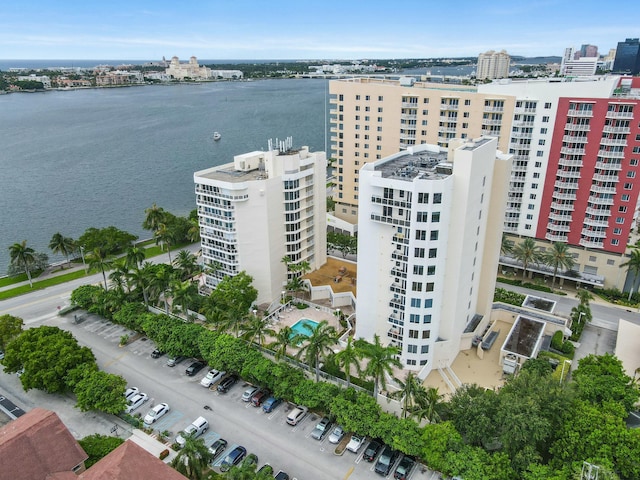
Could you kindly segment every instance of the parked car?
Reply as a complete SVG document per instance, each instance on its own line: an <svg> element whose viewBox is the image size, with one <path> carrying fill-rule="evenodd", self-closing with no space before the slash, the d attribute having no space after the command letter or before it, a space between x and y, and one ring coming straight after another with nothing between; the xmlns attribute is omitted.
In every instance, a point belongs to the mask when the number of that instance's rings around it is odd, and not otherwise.
<svg viewBox="0 0 640 480"><path fill-rule="evenodd" d="M330 435L328 439L329 443L336 444L340 442L340 441L344 436L344 431L342 427L340 426L336 426Z"/></svg>
<svg viewBox="0 0 640 480"><path fill-rule="evenodd" d="M145 393L138 393L130 398L126 407L125 412L130 413L134 411L142 405L148 400L148 395Z"/></svg>
<svg viewBox="0 0 640 480"><path fill-rule="evenodd" d="M286 421L290 425L295 426L306 416L308 412L308 408L304 406L299 405L291 411L287 417Z"/></svg>
<svg viewBox="0 0 640 480"><path fill-rule="evenodd" d="M213 369L207 373L205 377L203 377L200 383L203 387L209 387L219 381L226 373L225 371L220 371Z"/></svg>
<svg viewBox="0 0 640 480"><path fill-rule="evenodd" d="M136 387L130 387L126 389L124 394L125 398L127 401L134 397L135 395L139 393L139 389Z"/></svg>
<svg viewBox="0 0 640 480"><path fill-rule="evenodd" d="M277 406L281 404L281 400L282 399L271 396L265 400L262 406L264 412L266 413L270 413L277 408Z"/></svg>
<svg viewBox="0 0 640 480"><path fill-rule="evenodd" d="M311 435L314 439L318 440L322 440L326 435L329 431L332 425L331 420L327 417L323 417L312 432Z"/></svg>
<svg viewBox="0 0 640 480"><path fill-rule="evenodd" d="M247 402L249 402L254 394L259 390L259 387L254 386L250 386L250 387L246 389L242 396L242 401Z"/></svg>
<svg viewBox="0 0 640 480"><path fill-rule="evenodd" d="M254 470L257 466L258 462L258 457L256 454L250 453L250 454L246 456L242 462L242 467L249 467L253 466Z"/></svg>
<svg viewBox="0 0 640 480"><path fill-rule="evenodd" d="M380 451L382 447L382 443L377 440L372 440L369 444L365 450L363 457L367 462L373 462L377 455Z"/></svg>
<svg viewBox="0 0 640 480"><path fill-rule="evenodd" d="M195 361L189 365L185 371L186 375L190 376L194 376L196 374L205 367L205 363L201 361Z"/></svg>
<svg viewBox="0 0 640 480"><path fill-rule="evenodd" d="M279 471L275 476L274 478L277 480L289 480L290 478L288 474L283 471Z"/></svg>
<svg viewBox="0 0 640 480"><path fill-rule="evenodd" d="M151 357L155 359L156 359L164 355L164 352L163 352L158 349L154 349L151 354Z"/></svg>
<svg viewBox="0 0 640 480"><path fill-rule="evenodd" d="M365 438L366 437L355 434L353 434L346 448L350 451L354 453L358 453L359 450L362 446L365 440Z"/></svg>
<svg viewBox="0 0 640 480"><path fill-rule="evenodd" d="M251 402L254 407L258 407L262 405L264 401L268 398L270 394L268 390L260 389L251 397Z"/></svg>
<svg viewBox="0 0 640 480"><path fill-rule="evenodd" d="M408 456L404 456L401 460L396 469L394 473L394 478L397 480L407 480L415 464L415 462L412 458Z"/></svg>
<svg viewBox="0 0 640 480"><path fill-rule="evenodd" d="M246 449L242 446L237 446L225 457L221 463L220 468L221 471L224 472L228 471L233 465L237 465L243 459L246 454Z"/></svg>
<svg viewBox="0 0 640 480"><path fill-rule="evenodd" d="M266 475L273 475L273 468L270 464L266 463L256 472L259 473L263 473Z"/></svg>
<svg viewBox="0 0 640 480"><path fill-rule="evenodd" d="M386 445L375 466L375 472L383 476L387 476L390 472L399 454L396 450L389 446Z"/></svg>
<svg viewBox="0 0 640 480"><path fill-rule="evenodd" d="M238 378L238 376L234 374L231 375L225 378L219 383L217 387L217 391L221 393L225 393L237 382Z"/></svg>
<svg viewBox="0 0 640 480"><path fill-rule="evenodd" d="M225 439L219 438L211 444L208 450L212 456L211 461L215 460L219 455L223 453L229 443Z"/></svg>
<svg viewBox="0 0 640 480"><path fill-rule="evenodd" d="M208 422L204 417L200 416L193 422L181 432L177 435L176 439L176 443L182 448L185 443L185 438L189 436L196 438L203 434L207 431L209 426Z"/></svg>
<svg viewBox="0 0 640 480"><path fill-rule="evenodd" d="M170 408L167 403L161 403L154 406L147 414L144 418L144 424L150 425L169 412Z"/></svg>
<svg viewBox="0 0 640 480"><path fill-rule="evenodd" d="M169 356L167 362L167 366L172 367L173 367L178 364L185 360L187 358L184 356Z"/></svg>

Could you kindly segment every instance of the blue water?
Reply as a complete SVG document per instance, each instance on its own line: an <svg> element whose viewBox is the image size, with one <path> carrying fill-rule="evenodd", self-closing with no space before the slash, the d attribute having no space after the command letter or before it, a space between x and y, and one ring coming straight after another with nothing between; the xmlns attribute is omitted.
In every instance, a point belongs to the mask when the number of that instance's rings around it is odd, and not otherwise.
<svg viewBox="0 0 640 480"><path fill-rule="evenodd" d="M300 335L308 337L312 334L309 330L310 327L314 332L318 325L318 322L306 318L302 318L294 324L291 328L293 332L292 336L295 335Z"/></svg>
<svg viewBox="0 0 640 480"><path fill-rule="evenodd" d="M55 232L77 239L88 227L115 226L144 238L151 236L141 228L145 209L155 203L178 215L185 215L195 207L193 172L232 161L233 156L255 150L266 150L268 139L292 137L294 146L308 145L312 151L324 151L326 146L325 119L328 83L324 80L300 79L285 79L247 82L204 83L199 85L155 86L0 95L0 275L4 273L9 262L8 246L24 240L37 251L49 254L51 260L64 260L48 251L48 243ZM219 131L223 138L216 143L212 140L213 131Z"/></svg>

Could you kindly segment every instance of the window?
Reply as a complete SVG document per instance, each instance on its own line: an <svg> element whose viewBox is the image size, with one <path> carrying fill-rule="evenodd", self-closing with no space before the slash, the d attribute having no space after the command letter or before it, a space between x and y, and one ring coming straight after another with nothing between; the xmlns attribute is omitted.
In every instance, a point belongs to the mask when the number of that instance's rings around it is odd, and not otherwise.
<svg viewBox="0 0 640 480"><path fill-rule="evenodd" d="M619 240L617 239L612 239L611 242L611 244L615 246L619 245Z"/></svg>
<svg viewBox="0 0 640 480"><path fill-rule="evenodd" d="M412 298L411 301L411 307L415 307L420 308L421 306L421 299L416 298Z"/></svg>
<svg viewBox="0 0 640 480"><path fill-rule="evenodd" d="M595 257L597 256L589 256L589 261L591 262L595 262L597 258Z"/></svg>
<svg viewBox="0 0 640 480"><path fill-rule="evenodd" d="M424 330L422 333L422 339L429 339L430 337L430 330Z"/></svg>
<svg viewBox="0 0 640 480"><path fill-rule="evenodd" d="M462 123L462 127L463 129L467 129L468 127L468 123Z"/></svg>
<svg viewBox="0 0 640 480"><path fill-rule="evenodd" d="M618 212L622 213L626 213L627 211L627 206L622 205L620 206L619 207Z"/></svg>
<svg viewBox="0 0 640 480"><path fill-rule="evenodd" d="M421 353L423 354L427 354L429 351L429 345L422 345L421 348Z"/></svg>
<svg viewBox="0 0 640 480"><path fill-rule="evenodd" d="M621 196L621 200L625 202L628 202L630 198L629 194L624 194Z"/></svg>
<svg viewBox="0 0 640 480"><path fill-rule="evenodd" d="M530 194L530 199L535 200L537 196L537 194Z"/></svg>
<svg viewBox="0 0 640 480"><path fill-rule="evenodd" d="M418 314L410 314L410 322L413 323L420 323L420 315Z"/></svg>
<svg viewBox="0 0 640 480"><path fill-rule="evenodd" d="M433 303L433 300L431 299L425 299L425 308L431 308Z"/></svg>
<svg viewBox="0 0 640 480"><path fill-rule="evenodd" d="M542 157L544 156L544 152L540 150L539 149L536 153L537 158L538 157Z"/></svg>
<svg viewBox="0 0 640 480"><path fill-rule="evenodd" d="M429 98L424 98L423 101L424 104L428 104L429 102Z"/></svg>
<svg viewBox="0 0 640 480"><path fill-rule="evenodd" d="M540 134L547 134L547 128L541 128L540 130Z"/></svg>
<svg viewBox="0 0 640 480"><path fill-rule="evenodd" d="M546 141L543 139L539 139L538 144L538 145L542 146L545 145Z"/></svg>
<svg viewBox="0 0 640 480"><path fill-rule="evenodd" d="M430 240L434 241L437 240L438 240L439 232L438 230L432 230L430 233Z"/></svg>
<svg viewBox="0 0 640 480"><path fill-rule="evenodd" d="M417 345L408 345L407 349L408 353L417 353ZM415 360L410 360L407 362L414 362L415 365Z"/></svg>
<svg viewBox="0 0 640 480"><path fill-rule="evenodd" d="M611 259L608 259L607 261L607 265L612 266L615 264L615 261Z"/></svg>
<svg viewBox="0 0 640 480"><path fill-rule="evenodd" d="M426 230L416 230L415 235L415 239L418 240L426 240Z"/></svg>
<svg viewBox="0 0 640 480"><path fill-rule="evenodd" d="M469 118L469 112L463 112L463 118Z"/></svg>
<svg viewBox="0 0 640 480"><path fill-rule="evenodd" d="M439 222L440 218L440 212L433 212L431 217L431 221L435 223Z"/></svg>
<svg viewBox="0 0 640 480"><path fill-rule="evenodd" d="M615 236L616 235L620 235L622 233L622 229L620 228L614 228L613 232Z"/></svg>
<svg viewBox="0 0 640 480"><path fill-rule="evenodd" d="M412 282L412 291L417 292L421 292L422 290L422 283L420 282Z"/></svg>
<svg viewBox="0 0 640 480"><path fill-rule="evenodd" d="M430 283L426 283L425 288L425 290L426 292L430 292L434 291L434 283L432 282L428 282Z"/></svg>
<svg viewBox="0 0 640 480"><path fill-rule="evenodd" d="M616 224L623 224L624 222L624 218L622 217L616 217Z"/></svg>
<svg viewBox="0 0 640 480"><path fill-rule="evenodd" d="M436 268L435 266L427 266L427 274L428 276L433 275L435 274Z"/></svg>
<svg viewBox="0 0 640 480"><path fill-rule="evenodd" d="M464 105L467 106L469 106L471 104L471 100L469 99L465 99Z"/></svg>
<svg viewBox="0 0 640 480"><path fill-rule="evenodd" d="M377 111L378 113L382 113L383 112L383 108L382 107L378 107Z"/></svg>
<svg viewBox="0 0 640 480"><path fill-rule="evenodd" d="M624 190L632 190L633 186L633 184L631 183L624 183Z"/></svg>
<svg viewBox="0 0 640 480"><path fill-rule="evenodd" d="M544 107L546 109L550 109L552 105L551 102L545 102Z"/></svg>
<svg viewBox="0 0 640 480"><path fill-rule="evenodd" d="M425 256L425 249L423 248L415 248L414 253L414 257L417 258L424 258Z"/></svg>
<svg viewBox="0 0 640 480"><path fill-rule="evenodd" d="M629 178L635 178L635 176L636 172L634 171L629 171L626 173L626 177Z"/></svg>
<svg viewBox="0 0 640 480"><path fill-rule="evenodd" d="M542 164L541 162L537 161L536 161L534 165L537 168L541 168Z"/></svg>
<svg viewBox="0 0 640 480"><path fill-rule="evenodd" d="M542 118L542 122L544 123L548 123L549 121L549 116L543 116Z"/></svg>
<svg viewBox="0 0 640 480"><path fill-rule="evenodd" d="M423 275L424 273L424 266L416 265L414 265L413 268L413 273L417 275Z"/></svg>
<svg viewBox="0 0 640 480"><path fill-rule="evenodd" d="M630 166L637 166L639 164L639 160L634 158L633 158L631 159L630 160Z"/></svg>
<svg viewBox="0 0 640 480"><path fill-rule="evenodd" d="M436 204L440 204L442 201L442 194L440 193L434 193L433 198L433 203Z"/></svg>
<svg viewBox="0 0 640 480"><path fill-rule="evenodd" d="M417 212L417 222L427 222L428 220L428 212Z"/></svg>
<svg viewBox="0 0 640 480"><path fill-rule="evenodd" d="M383 101L383 96L378 96L378 101Z"/></svg>
<svg viewBox="0 0 640 480"><path fill-rule="evenodd" d="M429 194L427 193L418 193L418 203L428 203L429 199Z"/></svg>
<svg viewBox="0 0 640 480"><path fill-rule="evenodd" d="M537 179L540 178L540 173L537 173L537 172L533 174L533 178Z"/></svg>
<svg viewBox="0 0 640 480"><path fill-rule="evenodd" d="M640 153L640 146L634 146L632 151L635 155L636 154Z"/></svg>
<svg viewBox="0 0 640 480"><path fill-rule="evenodd" d="M429 251L428 256L429 254L429 258L436 258L437 256L437 248L430 248Z"/></svg>
<svg viewBox="0 0 640 480"><path fill-rule="evenodd" d="M533 215L531 214L527 214L526 217L527 220L531 220L533 219Z"/></svg>
<svg viewBox="0 0 640 480"><path fill-rule="evenodd" d="M409 330L409 338L419 338L419 334L418 330Z"/></svg>
<svg viewBox="0 0 640 480"><path fill-rule="evenodd" d="M428 314L423 316L423 323L428 324L432 323L431 322L431 318L432 318L431 314Z"/></svg>

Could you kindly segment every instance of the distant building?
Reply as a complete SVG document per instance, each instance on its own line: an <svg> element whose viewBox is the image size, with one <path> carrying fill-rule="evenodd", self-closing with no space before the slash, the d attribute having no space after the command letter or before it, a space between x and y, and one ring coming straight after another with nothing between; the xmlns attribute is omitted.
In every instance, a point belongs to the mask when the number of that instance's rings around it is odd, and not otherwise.
<svg viewBox="0 0 640 480"><path fill-rule="evenodd" d="M168 68L167 68L166 73L173 78L179 80L191 79L192 80L203 80L211 78L211 71L209 68L199 65L195 56L190 57L189 63L180 63L179 58L175 56L172 58Z"/></svg>
<svg viewBox="0 0 640 480"><path fill-rule="evenodd" d="M311 270L316 270L326 262L326 152L309 152L308 146L293 150L290 138L268 151L257 151L235 156L233 162L194 173L194 178L203 257L206 270L205 285L213 289L225 276L234 276L244 270L254 278L253 285L258 291L258 303L269 302L279 298L282 290L288 279L286 266L281 260L287 255L293 264L308 262Z"/></svg>
<svg viewBox="0 0 640 480"><path fill-rule="evenodd" d="M576 77L577 76L591 76L595 74L597 69L599 59L596 57L581 57L577 59L565 60L564 58L561 66L560 75Z"/></svg>
<svg viewBox="0 0 640 480"><path fill-rule="evenodd" d="M358 291L356 337L371 340L377 334L384 344L390 343L401 348L400 359L404 368L419 372L419 378L425 378L432 369L450 366L460 350L469 348L480 318L489 318L492 306L509 175L511 171L511 157L497 152L497 138L482 137L474 140L452 140L448 149L432 145L420 145L363 166L360 171L360 190L362 198L358 220Z"/></svg>
<svg viewBox="0 0 640 480"><path fill-rule="evenodd" d="M243 72L239 70L210 70L210 74L211 78L215 79L234 80L243 79Z"/></svg>
<svg viewBox="0 0 640 480"><path fill-rule="evenodd" d="M505 50L498 52L492 50L485 53L481 53L478 58L478 63L476 75L477 79L492 79L507 78L509 75L510 57Z"/></svg>
<svg viewBox="0 0 640 480"><path fill-rule="evenodd" d="M18 76L17 79L19 81L33 81L40 82L42 83L44 88L47 89L51 88L51 81L49 77L45 75L40 75L30 74L32 75L22 76Z"/></svg>
<svg viewBox="0 0 640 480"><path fill-rule="evenodd" d="M640 38L628 38L623 42L619 42L616 50L616 54L613 69L613 73L625 73L633 75L638 75L640 72Z"/></svg>
<svg viewBox="0 0 640 480"><path fill-rule="evenodd" d="M590 57L598 57L598 47L594 45L587 44L583 44L580 49L578 53L577 51L578 57L574 59Z"/></svg>
<svg viewBox="0 0 640 480"><path fill-rule="evenodd" d="M113 71L105 72L96 76L96 86L117 86L139 84L144 83L142 73L137 71L124 71L117 70Z"/></svg>

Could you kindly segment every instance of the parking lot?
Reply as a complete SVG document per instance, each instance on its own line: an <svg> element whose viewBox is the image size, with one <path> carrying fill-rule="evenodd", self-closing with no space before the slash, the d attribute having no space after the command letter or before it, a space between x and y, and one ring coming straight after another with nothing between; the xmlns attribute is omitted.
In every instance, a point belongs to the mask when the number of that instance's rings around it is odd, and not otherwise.
<svg viewBox="0 0 640 480"><path fill-rule="evenodd" d="M361 479L382 478L373 471L375 462L369 463L362 459L366 444L355 454L346 450L342 456L335 455L335 445L328 442L329 434L319 441L312 438L311 433L321 417L311 412L294 428L286 423L286 415L295 406L284 402L269 414L240 398L249 385L240 380L225 394L201 386L200 381L207 372L206 368L191 378L184 371L193 360L188 358L174 367L167 367L167 355L154 359L150 354L155 348L154 342L142 337L122 348L118 345L122 335L134 333L94 315L86 315L83 322L75 324L72 317L59 317L46 322L71 331L81 343L91 348L96 356L100 368L108 372L122 375L133 386L148 394L149 400L133 413L143 417L152 406L161 402L169 403L171 410L153 425L154 432L169 432L169 441L173 442L176 435L200 415L209 421L209 429L202 437L207 447L222 436L228 443L224 453L217 457L215 464L219 465L228 452L240 444L259 457L258 466L268 463L276 470L284 470L294 479ZM418 465L408 478L436 480L439 475ZM56 409L46 404L47 395L38 392L39 406ZM393 470L386 478L393 478Z"/></svg>

